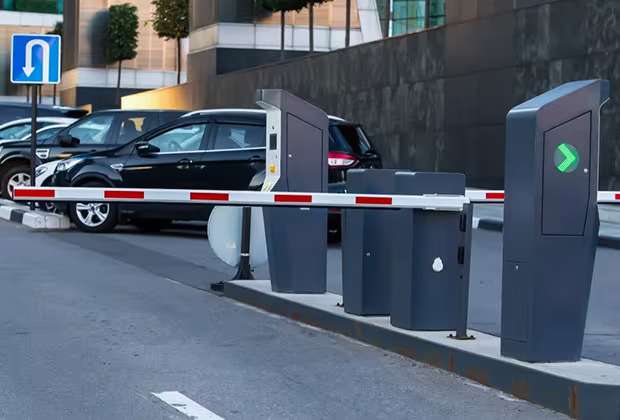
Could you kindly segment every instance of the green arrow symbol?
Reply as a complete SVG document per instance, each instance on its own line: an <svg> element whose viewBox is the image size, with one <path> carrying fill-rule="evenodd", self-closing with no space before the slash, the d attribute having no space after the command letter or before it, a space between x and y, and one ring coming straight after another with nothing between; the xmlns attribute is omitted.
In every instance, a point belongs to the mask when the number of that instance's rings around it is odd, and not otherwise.
<svg viewBox="0 0 620 420"><path fill-rule="evenodd" d="M556 150L555 163L556 167L559 171L563 173L568 173L573 172L577 167L579 163L579 154L576 148L566 143L563 143L558 146Z"/></svg>

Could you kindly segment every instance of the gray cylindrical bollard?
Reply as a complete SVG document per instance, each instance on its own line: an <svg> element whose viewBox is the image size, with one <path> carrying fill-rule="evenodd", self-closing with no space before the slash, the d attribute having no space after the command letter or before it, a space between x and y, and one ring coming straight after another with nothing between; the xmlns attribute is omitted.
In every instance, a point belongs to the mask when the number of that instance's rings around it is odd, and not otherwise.
<svg viewBox="0 0 620 420"><path fill-rule="evenodd" d="M359 315L388 315L390 308L390 284L392 276L393 256L392 248L393 238L399 234L400 222L408 214L400 210L345 209L343 213L342 228L342 269L344 310L348 313ZM396 174L399 170L381 169L356 169L347 172L347 189L348 193L371 194L394 194L396 189Z"/></svg>
<svg viewBox="0 0 620 420"><path fill-rule="evenodd" d="M462 316L468 312L463 306L466 299L469 283L468 265L465 260L465 256L470 254L465 252L465 233L462 229L462 213L420 210L405 210L407 215L399 230L400 234L394 237L393 273L390 314L392 325L402 328L414 330L456 330L462 322ZM446 194L463 195L465 191L465 176L461 174L437 173L419 173L398 172L396 176L396 194Z"/></svg>

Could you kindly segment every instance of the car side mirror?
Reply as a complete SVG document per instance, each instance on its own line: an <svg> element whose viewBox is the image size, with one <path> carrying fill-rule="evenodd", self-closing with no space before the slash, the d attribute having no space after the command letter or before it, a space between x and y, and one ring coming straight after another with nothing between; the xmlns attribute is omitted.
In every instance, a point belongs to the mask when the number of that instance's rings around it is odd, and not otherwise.
<svg viewBox="0 0 620 420"><path fill-rule="evenodd" d="M147 142L142 141L136 143L135 148L138 155L143 156L147 156L156 153L160 152L160 148Z"/></svg>
<svg viewBox="0 0 620 420"><path fill-rule="evenodd" d="M66 134L61 134L59 137L59 144L64 147L72 147L76 146L80 144L80 140L79 139L74 137L69 134L65 133Z"/></svg>

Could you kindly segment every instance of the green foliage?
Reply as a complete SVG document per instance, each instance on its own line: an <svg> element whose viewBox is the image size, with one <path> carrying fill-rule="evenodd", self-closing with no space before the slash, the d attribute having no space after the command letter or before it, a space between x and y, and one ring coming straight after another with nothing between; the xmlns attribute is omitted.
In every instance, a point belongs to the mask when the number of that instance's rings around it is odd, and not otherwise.
<svg viewBox="0 0 620 420"><path fill-rule="evenodd" d="M109 11L106 42L106 54L109 62L113 62L132 59L136 57L137 53L138 33L138 27L139 23L136 6L127 3L123 4L110 6Z"/></svg>
<svg viewBox="0 0 620 420"><path fill-rule="evenodd" d="M189 36L189 0L152 0L152 3L155 7L155 12L153 18L153 27L159 37L170 39L181 39Z"/></svg>
<svg viewBox="0 0 620 420"><path fill-rule="evenodd" d="M52 35L60 35L62 38L63 34L63 22L59 21L58 23L57 21L54 27L51 31L47 32L47 34Z"/></svg>

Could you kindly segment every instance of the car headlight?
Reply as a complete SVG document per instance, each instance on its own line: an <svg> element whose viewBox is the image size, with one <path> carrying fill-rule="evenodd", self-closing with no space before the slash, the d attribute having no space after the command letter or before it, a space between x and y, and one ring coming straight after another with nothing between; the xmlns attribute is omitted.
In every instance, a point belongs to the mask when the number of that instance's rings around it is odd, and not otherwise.
<svg viewBox="0 0 620 420"><path fill-rule="evenodd" d="M76 165L80 162L81 162L81 159L68 159L58 164L56 171L58 172L62 171L66 171L70 169Z"/></svg>
<svg viewBox="0 0 620 420"><path fill-rule="evenodd" d="M38 177L46 173L48 169L48 167L41 165L42 166L38 166L35 171L35 177Z"/></svg>

